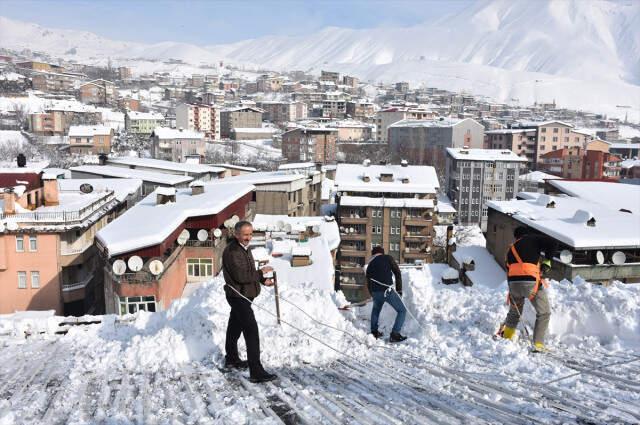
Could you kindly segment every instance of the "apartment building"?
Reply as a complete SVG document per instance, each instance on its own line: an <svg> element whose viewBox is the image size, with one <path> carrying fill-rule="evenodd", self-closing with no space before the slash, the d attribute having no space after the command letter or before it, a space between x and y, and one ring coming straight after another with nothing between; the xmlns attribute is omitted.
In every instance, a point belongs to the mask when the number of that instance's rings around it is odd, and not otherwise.
<svg viewBox="0 0 640 425"><path fill-rule="evenodd" d="M340 120L342 121L331 122L327 124L327 127L337 128L337 142L361 142L374 140L375 134L375 125L357 121L349 120Z"/></svg>
<svg viewBox="0 0 640 425"><path fill-rule="evenodd" d="M199 156L200 158L204 158L206 151L205 133L190 130L186 130L181 127L178 129L174 129L166 127L156 127L152 132L150 136L151 144L151 154L154 159L178 162L184 162L187 157Z"/></svg>
<svg viewBox="0 0 640 425"><path fill-rule="evenodd" d="M104 312L101 277L97 273L97 262L94 246L94 234L138 200L141 183L139 180L76 180L70 179L56 180L55 175L36 175L29 185L16 184L5 187L0 217L5 224L0 229L0 302L0 313L4 314L25 310L55 310L57 315L100 314ZM3 170L3 181L13 178L17 184L23 182L24 174Z"/></svg>
<svg viewBox="0 0 640 425"><path fill-rule="evenodd" d="M256 106L264 111L263 116L263 120L281 124L294 121L301 119L306 118L308 114L307 104L303 102L273 101L261 101L256 103Z"/></svg>
<svg viewBox="0 0 640 425"><path fill-rule="evenodd" d="M533 169L536 162L537 144L537 130L533 129L501 129L497 130L485 131L485 148L490 149L497 149L499 150L506 149L510 150L519 156L527 158L529 168Z"/></svg>
<svg viewBox="0 0 640 425"><path fill-rule="evenodd" d="M340 271L339 285L349 300L361 300L367 297L365 277L363 268L374 246L381 246L400 263L432 262L433 226L438 223L435 213L438 202L436 194L439 187L438 179L434 168L427 166L410 166L405 160L399 165L372 165L366 159L363 164L338 164L335 179L337 194L336 200L337 206L336 218L340 228L341 244L338 253L338 267Z"/></svg>
<svg viewBox="0 0 640 425"><path fill-rule="evenodd" d="M319 80L322 81L328 81L332 82L337 85L338 84L340 80L340 76L339 72L327 71L321 70L321 74Z"/></svg>
<svg viewBox="0 0 640 425"><path fill-rule="evenodd" d="M102 154L107 154L111 152L111 144L114 132L112 128L104 126L71 126L69 129L69 149L72 154L86 155L91 154L95 155Z"/></svg>
<svg viewBox="0 0 640 425"><path fill-rule="evenodd" d="M559 176L566 179L609 179L616 180L620 178L622 160L617 156L601 150L591 149L586 150L575 147L570 149L564 148L549 152L542 156L538 168L542 171Z"/></svg>
<svg viewBox="0 0 640 425"><path fill-rule="evenodd" d="M268 93L273 92L279 92L283 89L284 78L280 76L274 75L270 75L266 74L258 77L256 81L256 88L258 92Z"/></svg>
<svg viewBox="0 0 640 425"><path fill-rule="evenodd" d="M62 94L74 92L74 85L78 78L74 75L63 74L50 72L32 72L31 79L33 89L48 93Z"/></svg>
<svg viewBox="0 0 640 425"><path fill-rule="evenodd" d="M253 187L247 183L224 184L196 182L186 189L157 189L124 214L100 230L96 236L96 246L103 264L100 272L104 277L104 295L106 312L110 314L121 314L134 313L140 310L152 312L166 310L173 301L181 297L188 284L209 280L221 270L221 258L228 239L232 235L229 224L246 217Z"/></svg>
<svg viewBox="0 0 640 425"><path fill-rule="evenodd" d="M478 225L486 231L487 215L487 200L512 200L519 191L519 177L524 171L527 160L508 150L474 149L447 148L446 185L446 193L457 212L459 223L463 225Z"/></svg>
<svg viewBox="0 0 640 425"><path fill-rule="evenodd" d="M375 114L375 104L372 102L361 100L352 100L346 102L346 115L351 118L361 120L367 119Z"/></svg>
<svg viewBox="0 0 640 425"><path fill-rule="evenodd" d="M79 92L79 98L82 103L100 105L116 104L117 98L117 90L113 82L102 79L97 79L80 85Z"/></svg>
<svg viewBox="0 0 640 425"><path fill-rule="evenodd" d="M263 110L255 107L248 107L225 108L220 111L220 130L221 138L225 139L230 138L233 131L237 128L261 128L262 124Z"/></svg>
<svg viewBox="0 0 640 425"><path fill-rule="evenodd" d="M72 125L98 125L102 123L102 113L96 110L92 107L87 106L86 109L74 107L68 108L56 107L48 109L42 113L36 113L30 114L28 119L30 131L36 135L41 136L63 136L68 134L69 130Z"/></svg>
<svg viewBox="0 0 640 425"><path fill-rule="evenodd" d="M375 122L377 126L377 131L378 139L383 142L388 142L388 127L399 121L406 120L434 120L438 115L437 113L431 110L418 107L394 106L392 107L385 108L375 113Z"/></svg>
<svg viewBox="0 0 640 425"><path fill-rule="evenodd" d="M536 156L533 166L536 170L541 157L549 152L564 148L569 150L577 148L582 150L586 148L588 142L592 140L592 135L575 129L573 125L559 121L546 121L544 122L522 122L518 124L518 128L523 128L536 130Z"/></svg>
<svg viewBox="0 0 640 425"><path fill-rule="evenodd" d="M139 112L130 110L125 113L125 128L128 133L133 135L150 136L156 127L164 126L165 118L162 114L153 112Z"/></svg>
<svg viewBox="0 0 640 425"><path fill-rule="evenodd" d="M256 172L225 178L224 181L233 183L240 182L252 184L255 188L250 204L251 214L269 214L286 215L291 217L310 216L315 216L320 214L323 175L321 171L299 172L297 169L271 172Z"/></svg>
<svg viewBox="0 0 640 425"><path fill-rule="evenodd" d="M461 148L466 147L476 149L483 149L484 139L484 127L478 122L472 119L441 118L436 120L403 120L395 123L388 127L389 145L392 160L396 161L409 158L414 164L435 166L439 173L443 174L446 161L446 148Z"/></svg>
<svg viewBox="0 0 640 425"><path fill-rule="evenodd" d="M290 162L301 162L334 163L336 160L336 144L338 136L338 129L326 127L297 127L282 134L282 149L283 155Z"/></svg>
<svg viewBox="0 0 640 425"><path fill-rule="evenodd" d="M201 104L190 104L182 103L176 107L176 126L185 130L189 130L203 133L206 139L220 140L220 108L211 105Z"/></svg>

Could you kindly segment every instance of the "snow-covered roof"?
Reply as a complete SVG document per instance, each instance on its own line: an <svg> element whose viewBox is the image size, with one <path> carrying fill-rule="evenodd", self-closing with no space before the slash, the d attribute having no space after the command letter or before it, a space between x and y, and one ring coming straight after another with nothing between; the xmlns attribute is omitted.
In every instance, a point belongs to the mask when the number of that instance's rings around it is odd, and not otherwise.
<svg viewBox="0 0 640 425"><path fill-rule="evenodd" d="M434 167L428 166L377 165L347 164L338 164L336 171L335 181L339 191L368 192L389 192L412 193L435 193L439 185L435 169ZM380 181L380 174L393 174L393 181L389 182L384 182ZM366 175L369 176L370 181L366 183L362 177ZM408 177L409 183L402 182L404 177Z"/></svg>
<svg viewBox="0 0 640 425"><path fill-rule="evenodd" d="M239 181L250 183L256 185L274 184L283 183L290 183L299 180L306 180L307 176L305 174L291 173L287 173L280 171L273 171L269 172L256 172L226 178L222 181L236 182Z"/></svg>
<svg viewBox="0 0 640 425"><path fill-rule="evenodd" d="M438 193L437 198L437 211L440 213L456 213L456 209L453 207L451 202L447 195L442 193Z"/></svg>
<svg viewBox="0 0 640 425"><path fill-rule="evenodd" d="M106 135L111 135L113 130L110 127L104 126L79 125L77 126L71 126L69 129L69 137L88 137Z"/></svg>
<svg viewBox="0 0 640 425"><path fill-rule="evenodd" d="M188 163L182 163L170 161L149 158L127 157L119 157L115 158L109 158L107 161L108 164L120 164L139 167L156 169L160 171L163 170L184 172L187 173L220 173L225 171L224 168L200 164Z"/></svg>
<svg viewBox="0 0 640 425"><path fill-rule="evenodd" d="M527 159L519 156L510 150L504 149L500 150L494 149L478 149L456 148L446 148L447 153L454 158L458 160L485 161L508 161L527 162Z"/></svg>
<svg viewBox="0 0 640 425"><path fill-rule="evenodd" d="M128 111L127 114L128 118L132 120L164 120L164 116L162 114L153 112L144 112L132 111Z"/></svg>
<svg viewBox="0 0 640 425"><path fill-rule="evenodd" d="M138 179L148 182L171 186L186 183L192 181L192 177L142 170L106 165L102 166L98 165L81 165L83 166L70 167L71 171L117 178Z"/></svg>
<svg viewBox="0 0 640 425"><path fill-rule="evenodd" d="M98 232L96 237L108 251L110 257L162 243L167 238L189 217L193 217L217 214L234 202L254 189L252 185L243 183L235 184L227 184L207 183L203 194L191 195L191 189L177 189L176 194L176 201L157 205L155 191Z"/></svg>
<svg viewBox="0 0 640 425"><path fill-rule="evenodd" d="M636 149L636 150L640 149L640 143L611 143L610 148L611 149Z"/></svg>
<svg viewBox="0 0 640 425"><path fill-rule="evenodd" d="M33 162L27 161L26 167L18 167L17 163L14 159L13 161L0 161L0 173L35 173L37 174L41 172L49 166L49 161L37 161Z"/></svg>
<svg viewBox="0 0 640 425"><path fill-rule="evenodd" d="M570 127L573 129L574 125L564 122L556 120L550 120L548 121L520 121L518 124L522 127L534 127L547 126L551 124L557 124Z"/></svg>
<svg viewBox="0 0 640 425"><path fill-rule="evenodd" d="M103 178L98 178L94 179L58 179L58 183L60 191L80 191L80 186L83 184L90 184L93 188L93 192L102 192L112 190L118 201L122 202L130 195L135 194L141 187L144 182L140 179Z"/></svg>
<svg viewBox="0 0 640 425"><path fill-rule="evenodd" d="M454 258L461 266L466 260L473 259L475 266L474 271L466 271L466 276L471 280L474 285L478 285L489 286L495 288L504 287L503 283L506 279L506 273L497 263L492 255L488 252L486 248L482 246L458 246L453 253Z"/></svg>
<svg viewBox="0 0 640 425"><path fill-rule="evenodd" d="M228 169L234 169L251 172L256 172L257 170L256 168L236 165L230 164L222 164L218 163L216 164L206 164L206 165L223 168Z"/></svg>
<svg viewBox="0 0 640 425"><path fill-rule="evenodd" d="M560 191L568 195L590 201L604 206L611 209L616 210L623 208L633 212L633 214L640 216L640 186L634 185L621 184L616 182L596 181L562 180L563 179L549 181L550 184Z"/></svg>
<svg viewBox="0 0 640 425"><path fill-rule="evenodd" d="M489 135L496 134L511 134L522 133L530 131L534 131L530 129L499 129L497 130L493 130L485 131L485 134Z"/></svg>
<svg viewBox="0 0 640 425"><path fill-rule="evenodd" d="M438 119L428 120L405 119L396 122L389 126L389 128L412 127L449 127L457 125L463 121L463 119L453 118Z"/></svg>
<svg viewBox="0 0 640 425"><path fill-rule="evenodd" d="M519 176L519 181L531 181L539 183L543 183L547 179L562 179L562 177L557 176L542 172L543 171L534 171Z"/></svg>
<svg viewBox="0 0 640 425"><path fill-rule="evenodd" d="M275 133L279 131L278 129L269 127L262 127L252 128L248 127L244 128L238 127L236 127L231 130L235 133Z"/></svg>
<svg viewBox="0 0 640 425"><path fill-rule="evenodd" d="M289 224L293 227L301 225L305 227L315 226L316 225L320 227L320 232L321 236L327 243L330 250L337 249L340 243L340 239L339 228L335 220L328 221L321 217L291 217L284 215L278 215L256 214L252 223L255 230L265 230L269 229L282 230L274 228L280 223Z"/></svg>
<svg viewBox="0 0 640 425"><path fill-rule="evenodd" d="M622 248L640 248L640 216L638 212L630 213L618 211L615 207L607 206L584 199L567 196L553 196L534 193L527 193L527 199L521 200L499 201L487 201L488 207L508 215L524 224L550 236L557 240L577 249ZM596 220L595 226L588 226L586 222L591 216ZM553 209L547 206L553 201ZM619 185L632 187L634 185ZM636 196L635 203L640 198Z"/></svg>
<svg viewBox="0 0 640 425"><path fill-rule="evenodd" d="M434 206L433 200L429 199L401 198L383 198L371 197L349 196L342 196L339 202L341 206L355 206L378 207L407 208L433 208Z"/></svg>
<svg viewBox="0 0 640 425"><path fill-rule="evenodd" d="M627 169L635 167L640 167L640 159L635 158L633 159L628 159L621 162L620 165L623 168Z"/></svg>
<svg viewBox="0 0 640 425"><path fill-rule="evenodd" d="M159 139L163 140L174 139L204 139L204 134L199 132L183 129L174 129L166 127L156 127L153 131L154 135Z"/></svg>
<svg viewBox="0 0 640 425"><path fill-rule="evenodd" d="M315 163L311 162L306 162L304 163L291 163L283 164L279 165L278 170L282 170L301 169L311 168L315 169Z"/></svg>

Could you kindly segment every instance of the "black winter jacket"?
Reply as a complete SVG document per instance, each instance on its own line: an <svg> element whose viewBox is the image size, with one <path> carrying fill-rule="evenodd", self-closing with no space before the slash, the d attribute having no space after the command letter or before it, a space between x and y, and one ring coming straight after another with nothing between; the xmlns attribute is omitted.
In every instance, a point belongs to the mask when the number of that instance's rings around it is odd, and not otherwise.
<svg viewBox="0 0 640 425"><path fill-rule="evenodd" d="M366 272L367 281L369 292L384 291L389 288L374 282L374 279L387 285L393 286L393 281L392 276L395 276L395 281L396 291L401 292L402 290L402 281L401 272L394 258L389 255L380 254L373 257L370 261L367 267Z"/></svg>
<svg viewBox="0 0 640 425"><path fill-rule="evenodd" d="M529 234L514 242L515 248L522 261L525 263L537 264L540 259L541 253L545 253L546 258L552 258L557 248L557 242L548 236L535 234ZM509 282L518 281L531 281L535 282L535 278L530 276L511 276L507 278ZM506 265L512 264L517 262L511 250L510 246L506 255Z"/></svg>
<svg viewBox="0 0 640 425"><path fill-rule="evenodd" d="M236 239L233 239L224 250L222 258L222 266L224 279L226 284L224 288L225 292L228 297L240 297L230 286L237 290L241 294L252 300L260 294L260 284L265 281L262 271L256 269L255 262L250 249L246 250Z"/></svg>

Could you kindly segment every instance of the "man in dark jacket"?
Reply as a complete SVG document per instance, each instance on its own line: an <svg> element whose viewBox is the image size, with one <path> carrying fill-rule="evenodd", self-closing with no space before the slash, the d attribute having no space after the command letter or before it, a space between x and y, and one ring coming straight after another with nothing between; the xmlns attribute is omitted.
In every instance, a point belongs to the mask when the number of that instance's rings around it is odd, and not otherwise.
<svg viewBox="0 0 640 425"><path fill-rule="evenodd" d="M401 273L399 268L393 257L384 254L384 248L377 246L372 249L372 257L369 262L366 269L366 275L368 287L373 299L373 306L371 316L371 332L375 338L379 338L384 335L378 331L378 325L379 315L385 302L389 303L396 311L397 315L394 323L390 337L390 342L399 342L405 340L407 337L400 334L405 319L406 309L401 299L402 291L402 282ZM393 277L395 277L395 292L393 289L394 284Z"/></svg>
<svg viewBox="0 0 640 425"><path fill-rule="evenodd" d="M527 227L522 226L515 229L514 233L515 241L507 252L506 260L509 290L509 300L510 308L501 334L504 338L511 339L514 335L523 311L525 299L529 299L536 311L536 320L534 328L534 351L543 351L545 335L549 324L551 311L548 297L544 284L541 268L542 254L549 259L557 249L556 241L544 235L531 232Z"/></svg>
<svg viewBox="0 0 640 425"><path fill-rule="evenodd" d="M226 336L226 349L225 367L242 369L249 368L251 382L266 382L275 379L276 375L266 372L260 361L260 347L258 326L251 305L253 299L259 295L261 283L267 286L273 286L273 279L268 279L263 276L273 271L273 267L267 266L257 271L249 245L253 230L251 223L246 221L240 221L235 225L234 232L235 239L229 243L223 252L222 261L223 276L226 284L224 288L227 301L231 307ZM246 343L248 361L241 360L238 353L237 341L242 333Z"/></svg>

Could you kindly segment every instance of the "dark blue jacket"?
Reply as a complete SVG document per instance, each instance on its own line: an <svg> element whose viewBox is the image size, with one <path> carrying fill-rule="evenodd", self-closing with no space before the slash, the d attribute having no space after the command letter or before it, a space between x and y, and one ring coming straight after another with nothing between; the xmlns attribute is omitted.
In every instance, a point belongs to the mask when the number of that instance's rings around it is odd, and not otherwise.
<svg viewBox="0 0 640 425"><path fill-rule="evenodd" d="M402 281L400 269L394 258L388 255L381 254L373 257L367 266L366 273L368 288L370 293L380 291L384 291L389 288L372 281L374 279L387 285L393 286L393 280L392 278L395 274L395 283L396 291L401 292L402 290Z"/></svg>

